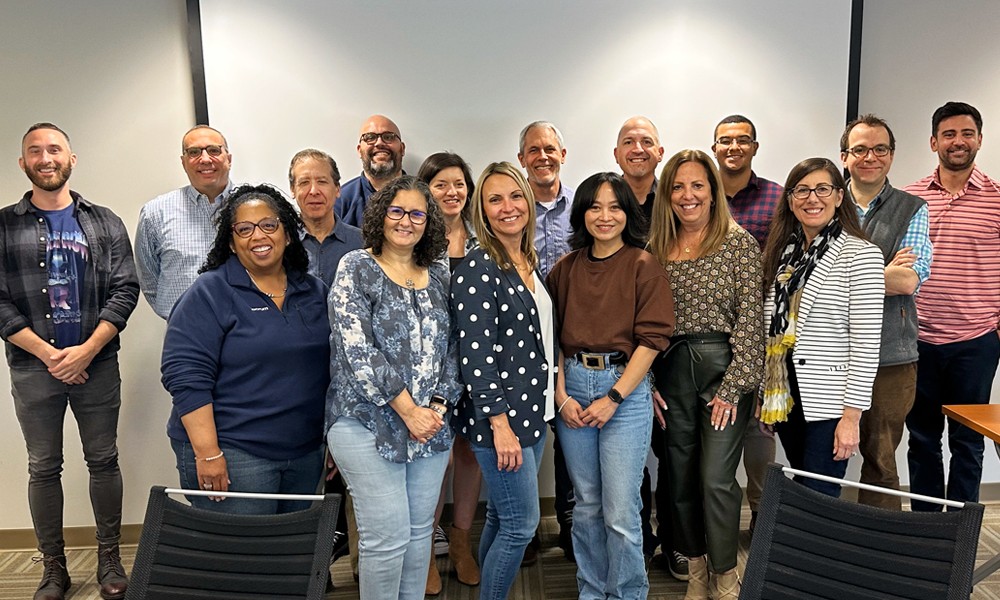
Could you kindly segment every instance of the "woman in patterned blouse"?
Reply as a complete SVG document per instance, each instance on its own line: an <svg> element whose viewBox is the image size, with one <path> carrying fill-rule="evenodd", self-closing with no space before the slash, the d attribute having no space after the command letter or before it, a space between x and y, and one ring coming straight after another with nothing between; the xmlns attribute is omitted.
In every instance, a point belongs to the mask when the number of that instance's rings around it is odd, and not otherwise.
<svg viewBox="0 0 1000 600"><path fill-rule="evenodd" d="M453 522L447 538L439 525L445 499L445 489L449 478L446 472L435 515L434 546L430 557L426 595L438 595L443 588L436 562L437 543L439 538L448 547L447 552L454 566L459 581L467 585L479 585L480 573L471 551L470 531L478 505L482 480L479 465L467 439L460 436L455 439L448 471L452 474ZM461 263L469 252L479 246L471 223L472 211L469 199L475 188L469 166L459 155L448 152L438 152L427 157L418 169L417 178L429 186L431 194L443 213L448 243L447 259L452 272Z"/></svg>
<svg viewBox="0 0 1000 600"><path fill-rule="evenodd" d="M448 406L457 400L459 393L456 346L450 332L447 268L436 260L446 249L444 220L425 183L406 175L395 180L372 196L365 211L362 230L366 247L344 256L328 300L331 329L331 382L327 395L327 437L330 451L345 478L354 501L359 534L359 566L361 599L423 598L435 508L452 443L452 430L444 421Z"/></svg>
<svg viewBox="0 0 1000 600"><path fill-rule="evenodd" d="M709 156L701 151L683 150L672 157L661 172L653 210L649 247L670 275L678 325L669 351L655 361L653 370L659 395L654 404L657 411L665 410L666 445L676 549L690 558L687 600L709 599L710 578L714 599L737 599L740 587L736 566L742 493L735 476L742 449L747 420L755 407L752 399L761 382L763 362L761 270L759 247L753 237L731 219L719 174ZM711 577L706 558L711 559Z"/></svg>

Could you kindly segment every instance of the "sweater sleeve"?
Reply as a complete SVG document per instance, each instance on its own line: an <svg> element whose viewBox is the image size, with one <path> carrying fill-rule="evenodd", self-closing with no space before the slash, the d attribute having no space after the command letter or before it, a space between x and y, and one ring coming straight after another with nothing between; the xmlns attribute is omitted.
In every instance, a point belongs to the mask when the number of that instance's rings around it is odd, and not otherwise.
<svg viewBox="0 0 1000 600"><path fill-rule="evenodd" d="M439 378L435 393L439 394L449 401L451 405L457 404L462 392L462 387L459 366L459 343L458 332L452 325L453 314L449 309L450 274L448 266L436 263L429 267L431 280L443 288L440 297L443 304L443 312L449 316L447 343Z"/></svg>
<svg viewBox="0 0 1000 600"><path fill-rule="evenodd" d="M635 295L636 301L633 334L636 344L662 352L668 347L676 324L673 297L667 272L655 259L652 255L643 251L638 266Z"/></svg>
<svg viewBox="0 0 1000 600"><path fill-rule="evenodd" d="M751 235L741 230L738 235L731 238L734 245L734 256L730 262L735 288L732 292L732 325L730 339L732 358L716 394L722 400L736 404L742 395L758 389L763 378L764 344L763 330L760 325L763 318L763 306L761 281L762 271L759 246Z"/></svg>
<svg viewBox="0 0 1000 600"><path fill-rule="evenodd" d="M161 362L161 382L172 397L178 416L182 416L213 402L213 391L220 367L222 348L227 332L231 327L231 323L220 321L220 315L232 315L232 291L223 279L210 272L199 277L178 301L168 320Z"/></svg>

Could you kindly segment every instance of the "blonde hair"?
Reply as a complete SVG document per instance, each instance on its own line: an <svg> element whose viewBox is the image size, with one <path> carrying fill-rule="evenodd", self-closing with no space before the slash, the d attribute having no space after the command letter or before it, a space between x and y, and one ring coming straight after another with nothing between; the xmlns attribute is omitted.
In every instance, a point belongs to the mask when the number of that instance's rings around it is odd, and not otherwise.
<svg viewBox="0 0 1000 600"><path fill-rule="evenodd" d="M704 166L711 189L712 197L709 220L706 233L699 247L699 255L703 256L717 251L721 246L730 228L735 224L731 217L720 176L711 158L705 152L689 149L680 151L670 158L662 170L656 191L651 218L648 248L661 264L666 264L670 253L677 244L680 221L673 211L671 202L672 188L679 167L685 163L694 162Z"/></svg>
<svg viewBox="0 0 1000 600"><path fill-rule="evenodd" d="M534 196L530 186L521 171L508 161L490 163L483 171L476 182L472 198L472 222L481 248L504 270L514 269L512 261L502 244L496 237L485 215L483 208L483 190L485 181L490 177L496 175L504 175L513 179L524 195L528 208L528 221L521 235L520 248L532 271L538 264L538 258L534 246L534 235L536 223L536 213Z"/></svg>

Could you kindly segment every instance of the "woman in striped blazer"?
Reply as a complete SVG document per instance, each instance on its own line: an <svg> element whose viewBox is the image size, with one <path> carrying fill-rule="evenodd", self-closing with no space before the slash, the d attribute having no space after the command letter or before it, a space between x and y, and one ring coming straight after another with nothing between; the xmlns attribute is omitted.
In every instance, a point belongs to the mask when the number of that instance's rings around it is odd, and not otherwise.
<svg viewBox="0 0 1000 600"><path fill-rule="evenodd" d="M774 424L791 467L840 478L845 475L848 459L857 453L861 412L870 407L872 385L878 365L884 290L883 260L879 248L865 240L853 203L844 201L845 182L838 167L826 158L808 158L791 169L785 185L785 197L776 210L763 256L765 289L764 322L767 350L761 422ZM839 496L840 486L809 479L799 482L831 496Z"/></svg>

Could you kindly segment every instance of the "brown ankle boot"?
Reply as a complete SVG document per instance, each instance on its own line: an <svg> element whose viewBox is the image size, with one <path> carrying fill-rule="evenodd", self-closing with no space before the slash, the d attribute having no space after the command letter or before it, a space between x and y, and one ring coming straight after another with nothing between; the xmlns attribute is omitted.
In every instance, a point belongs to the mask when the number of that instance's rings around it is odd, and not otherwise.
<svg viewBox="0 0 1000 600"><path fill-rule="evenodd" d="M442 590L442 583L436 562L436 558L432 546L431 551L427 579L425 587L425 595L432 596L436 596L440 594Z"/></svg>
<svg viewBox="0 0 1000 600"><path fill-rule="evenodd" d="M44 564L43 576L32 600L64 600L66 591L71 587L71 579L67 570L65 555L45 555L40 558L36 557L32 558L32 562Z"/></svg>
<svg viewBox="0 0 1000 600"><path fill-rule="evenodd" d="M450 546L448 553L460 582L467 585L474 586L480 584L480 575L478 567L472 553L470 541L470 530L451 527L449 531Z"/></svg>
<svg viewBox="0 0 1000 600"><path fill-rule="evenodd" d="M98 559L97 580L100 587L100 596L105 600L121 600L125 597L128 585L128 580L120 558L119 547L116 543L112 545L100 545L98 549Z"/></svg>

